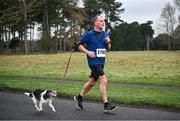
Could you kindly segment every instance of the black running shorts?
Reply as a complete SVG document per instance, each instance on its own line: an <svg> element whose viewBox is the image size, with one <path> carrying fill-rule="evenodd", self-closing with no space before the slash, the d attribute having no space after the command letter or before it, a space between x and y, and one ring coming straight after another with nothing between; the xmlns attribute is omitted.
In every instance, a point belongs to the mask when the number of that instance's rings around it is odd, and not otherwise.
<svg viewBox="0 0 180 121"><path fill-rule="evenodd" d="M104 70L103 72L104 66L105 65L92 65L94 66L89 66L91 70L91 73L90 78L94 78L94 79L96 82L99 78L99 76L103 76L104 74Z"/></svg>

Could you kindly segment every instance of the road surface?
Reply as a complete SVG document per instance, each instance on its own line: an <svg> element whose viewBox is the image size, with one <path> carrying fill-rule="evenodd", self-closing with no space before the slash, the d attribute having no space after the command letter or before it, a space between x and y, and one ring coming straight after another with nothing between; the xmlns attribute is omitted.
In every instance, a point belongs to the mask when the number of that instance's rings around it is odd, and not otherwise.
<svg viewBox="0 0 180 121"><path fill-rule="evenodd" d="M57 112L55 113L46 105L42 106L44 107L44 111L42 112L37 112L35 108L31 99L23 94L19 93L5 92L0 91L0 120L173 120L177 119L180 120L180 111L176 110L170 110L154 108L145 108L141 107L137 108L128 106L123 106L119 105L119 107L115 112L111 113L104 113L103 110L103 106L101 103L97 102L85 101L84 104L84 110L77 110L75 107L73 100L61 98L56 98L53 102L54 105Z"/></svg>

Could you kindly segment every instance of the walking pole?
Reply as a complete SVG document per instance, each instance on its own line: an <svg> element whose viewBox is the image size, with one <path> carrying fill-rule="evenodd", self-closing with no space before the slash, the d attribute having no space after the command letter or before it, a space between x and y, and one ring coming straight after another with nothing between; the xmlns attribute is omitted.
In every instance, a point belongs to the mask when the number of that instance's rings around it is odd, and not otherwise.
<svg viewBox="0 0 180 121"><path fill-rule="evenodd" d="M75 42L74 44L70 51L70 55L67 63L65 69L64 74L62 80L60 80L61 85L66 79L67 75L67 74L69 67L72 55L73 51L75 51L78 46L77 42L76 44Z"/></svg>

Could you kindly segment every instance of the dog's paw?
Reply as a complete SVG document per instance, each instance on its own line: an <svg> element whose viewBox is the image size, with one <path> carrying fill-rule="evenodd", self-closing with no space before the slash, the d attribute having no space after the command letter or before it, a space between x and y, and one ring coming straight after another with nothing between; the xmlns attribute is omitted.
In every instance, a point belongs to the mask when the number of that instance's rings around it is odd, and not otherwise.
<svg viewBox="0 0 180 121"><path fill-rule="evenodd" d="M54 108L53 112L57 112L56 111Z"/></svg>
<svg viewBox="0 0 180 121"><path fill-rule="evenodd" d="M38 109L38 112L43 112L43 109Z"/></svg>

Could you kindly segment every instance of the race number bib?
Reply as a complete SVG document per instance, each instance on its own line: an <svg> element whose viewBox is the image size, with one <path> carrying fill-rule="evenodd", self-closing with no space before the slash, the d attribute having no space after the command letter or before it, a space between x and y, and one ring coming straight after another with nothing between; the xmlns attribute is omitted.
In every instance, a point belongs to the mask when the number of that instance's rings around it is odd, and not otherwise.
<svg viewBox="0 0 180 121"><path fill-rule="evenodd" d="M106 49L97 49L96 52L96 56L99 57L105 57L106 55Z"/></svg>

